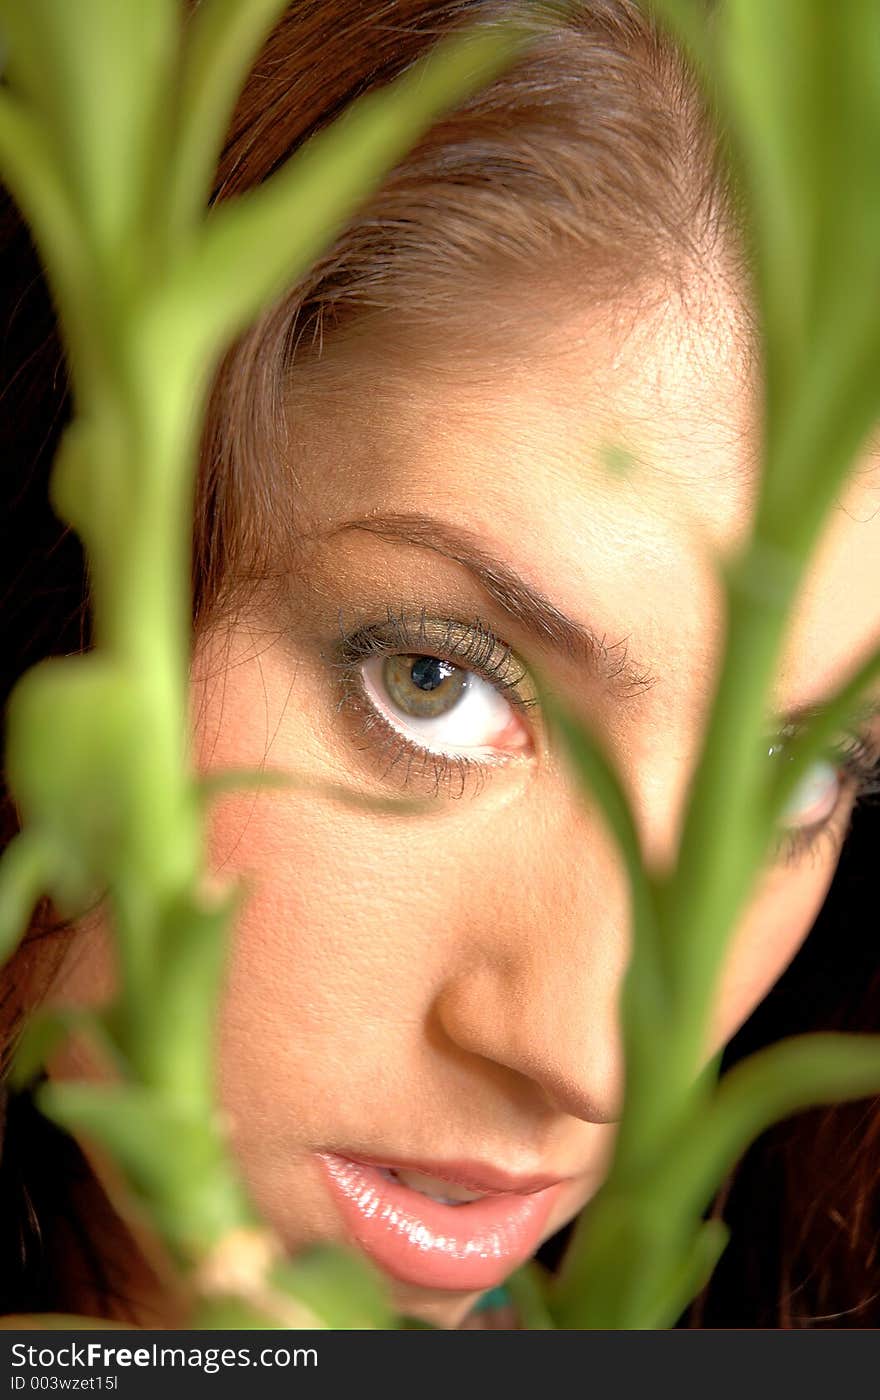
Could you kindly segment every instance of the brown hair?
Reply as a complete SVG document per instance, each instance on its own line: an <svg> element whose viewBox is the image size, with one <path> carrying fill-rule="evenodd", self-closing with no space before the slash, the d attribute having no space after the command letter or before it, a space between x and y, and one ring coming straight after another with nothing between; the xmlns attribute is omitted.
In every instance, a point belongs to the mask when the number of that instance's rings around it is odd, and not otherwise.
<svg viewBox="0 0 880 1400"><path fill-rule="evenodd" d="M598 301L657 283L684 287L695 272L743 281L734 201L699 89L673 46L632 0L574 0L545 10L533 48L511 70L439 123L390 176L317 266L230 349L215 379L202 445L196 501L193 565L193 631L234 612L279 569L279 540L297 538L296 493L277 478L295 430L296 375L320 371L335 346L368 324L446 325L471 298L512 287L551 306L571 288ZM871 1156L879 1119L872 1104L803 1115L763 1136L730 1179L712 1207L731 1221L734 1238L710 1287L680 1325L823 1326L822 1315L845 1312L850 1325L871 1326L880 1316L871 1298L878 1273L873 1248L878 1196ZM218 172L214 200L230 198L267 178L310 135L333 119L355 96L405 70L440 34L469 19L490 23L510 8L499 0L295 0L270 35L238 104ZM20 292L7 326L4 403L15 432L22 487L9 488L20 550L0 591L12 636L13 678L42 656L89 646L86 577L78 544L48 510L46 474L68 408L50 307L26 231L8 207L1 227L4 252ZM879 993L864 914L856 915L874 814L859 811L823 913L797 959L727 1050L726 1063L786 1031L829 1025L874 1028ZM0 1247L7 1269L0 1310L64 1307L39 1241L47 1223L65 1219L64 1184L84 1167L75 1147L35 1113L26 1094L12 1097L0 1170ZM27 1014L49 984L67 932L43 900L4 976L0 1003L0 1071ZM0 795L0 841L18 829L14 805L5 790ZM564 1245L564 1233L539 1256L550 1266Z"/></svg>
<svg viewBox="0 0 880 1400"><path fill-rule="evenodd" d="M726 238L735 212L699 94L674 46L648 23L635 0L584 0L547 7L527 58L436 126L395 170L308 277L243 336L216 379L204 457L207 510L198 512L195 567L197 615L209 595L225 610L249 595L254 574L267 579L279 536L297 541L296 496L278 491L275 461L290 461L291 393L324 359L324 347L392 321L396 341L410 328L460 325L475 296L506 295L522 318L530 301L545 318L557 299L607 298L650 282L690 283L688 273L701 266L714 278L737 277L736 242ZM235 114L218 174L216 197L229 198L270 175L304 141L368 87L389 81L418 58L437 37L468 20L489 24L511 10L509 0L374 0L364 4L310 0L290 6L265 48ZM484 322L476 342L483 353L490 331ZM279 529L278 504L292 512Z"/></svg>

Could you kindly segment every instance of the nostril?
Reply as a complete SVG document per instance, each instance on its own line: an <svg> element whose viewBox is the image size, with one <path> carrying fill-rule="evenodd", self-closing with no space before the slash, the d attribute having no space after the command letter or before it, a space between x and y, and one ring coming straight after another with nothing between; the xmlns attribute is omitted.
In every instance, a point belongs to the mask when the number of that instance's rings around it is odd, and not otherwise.
<svg viewBox="0 0 880 1400"><path fill-rule="evenodd" d="M623 1068L616 1028L606 1017L591 1016L587 1007L582 1015L559 1015L560 999L545 983L543 994L524 995L512 980L482 969L448 982L435 999L433 1013L446 1046L486 1063L474 1073L498 1083L499 1070L507 1073L505 1088L509 1094L511 1073L520 1080L520 1098L528 1085L533 1101L537 1093L544 1110L603 1126L619 1120L623 1095Z"/></svg>

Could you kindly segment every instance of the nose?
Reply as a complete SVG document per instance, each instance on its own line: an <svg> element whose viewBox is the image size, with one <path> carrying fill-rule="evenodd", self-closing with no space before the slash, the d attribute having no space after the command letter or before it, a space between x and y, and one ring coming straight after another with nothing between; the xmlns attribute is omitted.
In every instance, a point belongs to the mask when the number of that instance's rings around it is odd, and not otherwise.
<svg viewBox="0 0 880 1400"><path fill-rule="evenodd" d="M434 1012L444 1034L459 1050L506 1068L519 1079L521 1093L536 1095L556 1112L599 1124L618 1121L622 1109L623 1067L618 1002L630 946L628 888L614 848L595 817L585 820L567 811L559 811L540 836L521 834L522 845L505 853L505 898L486 915L472 914L454 963L435 997Z"/></svg>

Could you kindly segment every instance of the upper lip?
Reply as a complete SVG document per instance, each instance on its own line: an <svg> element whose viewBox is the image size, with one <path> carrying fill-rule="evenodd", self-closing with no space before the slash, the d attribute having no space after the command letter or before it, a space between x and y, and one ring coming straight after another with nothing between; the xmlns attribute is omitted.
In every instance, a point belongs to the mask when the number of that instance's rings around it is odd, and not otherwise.
<svg viewBox="0 0 880 1400"><path fill-rule="evenodd" d="M542 1173L515 1174L491 1164L473 1160L437 1161L382 1157L358 1152L338 1154L361 1164L388 1169L411 1171L434 1177L469 1190L485 1194L504 1194L527 1195L546 1189L566 1179L565 1175Z"/></svg>

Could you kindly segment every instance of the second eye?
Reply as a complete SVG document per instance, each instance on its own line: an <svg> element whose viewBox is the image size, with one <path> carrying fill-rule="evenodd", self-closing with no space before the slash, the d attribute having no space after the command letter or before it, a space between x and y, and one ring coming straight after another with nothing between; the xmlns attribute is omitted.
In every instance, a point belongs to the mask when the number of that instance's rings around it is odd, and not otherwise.
<svg viewBox="0 0 880 1400"><path fill-rule="evenodd" d="M499 688L475 672L428 654L374 656L361 664L365 696L387 724L410 741L432 753L493 757L526 750L531 742L525 727Z"/></svg>

